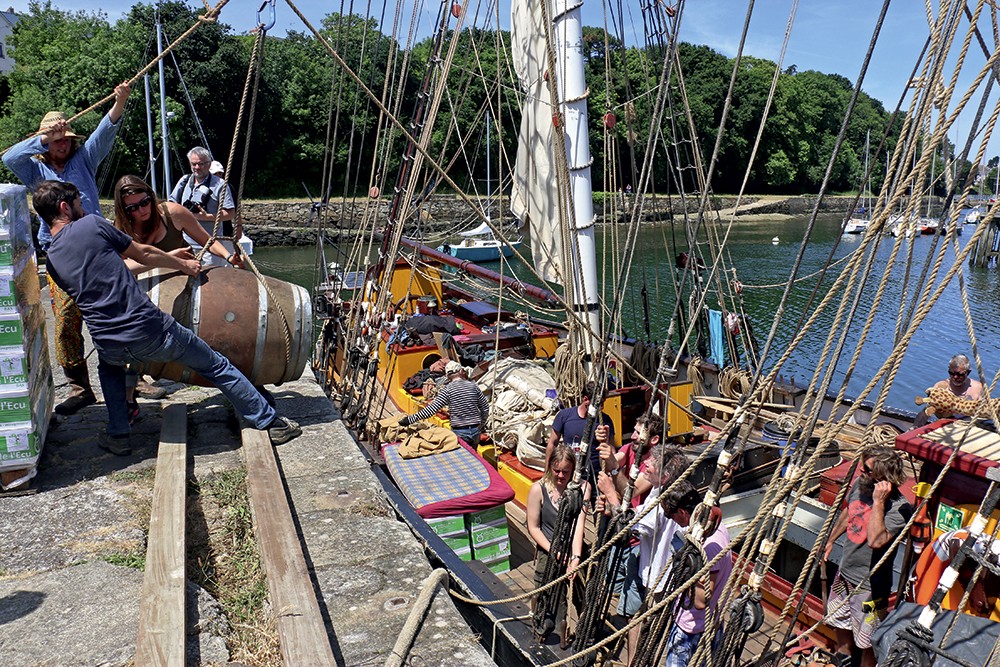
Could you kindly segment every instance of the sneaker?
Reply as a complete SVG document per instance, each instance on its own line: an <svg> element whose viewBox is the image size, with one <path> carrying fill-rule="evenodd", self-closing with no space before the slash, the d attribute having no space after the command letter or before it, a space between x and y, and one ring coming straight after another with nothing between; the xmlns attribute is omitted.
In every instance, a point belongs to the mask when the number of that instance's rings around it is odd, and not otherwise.
<svg viewBox="0 0 1000 667"><path fill-rule="evenodd" d="M102 434L99 438L98 443L101 448L109 452L118 456L127 456L132 453L132 449L130 445L130 435L118 436L110 436L106 434Z"/></svg>
<svg viewBox="0 0 1000 667"><path fill-rule="evenodd" d="M140 413L139 405L137 400L135 400L130 403L127 403L128 415L128 421L130 426L132 426L138 418Z"/></svg>
<svg viewBox="0 0 1000 667"><path fill-rule="evenodd" d="M163 399L167 394L167 390L161 387L154 386L140 376L135 389L136 394L148 399Z"/></svg>
<svg viewBox="0 0 1000 667"><path fill-rule="evenodd" d="M298 436L301 435L302 431L298 424L292 420L284 417L277 417L267 429L272 444L279 445L286 443Z"/></svg>

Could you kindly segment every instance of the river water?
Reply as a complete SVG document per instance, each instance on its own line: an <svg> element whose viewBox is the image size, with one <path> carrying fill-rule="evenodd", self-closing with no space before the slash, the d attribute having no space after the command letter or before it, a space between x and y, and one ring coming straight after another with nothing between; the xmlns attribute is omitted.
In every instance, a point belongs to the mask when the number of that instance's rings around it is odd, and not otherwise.
<svg viewBox="0 0 1000 667"><path fill-rule="evenodd" d="M740 220L729 237L727 253L743 287L744 307L761 345L769 333L780 298L804 236L808 218L786 216L780 219ZM948 359L957 352L973 356L957 278L949 285L913 337L889 392L888 405L915 412L913 399L938 380L946 378ZM642 228L627 290L622 290L623 332L629 335L643 334L646 319L638 291L644 284L648 294L650 327L654 338L663 339L673 310L674 294L671 275L675 262L668 243L673 232L668 225ZM858 395L892 351L904 282L909 285L907 304L912 299L927 254L937 237L923 236L912 240L913 263L906 279L906 244L890 272L885 295L848 385L848 396ZM976 338L986 378L980 378L974 363L973 377L989 383L1000 367L1000 309L996 303L1000 288L1000 269L972 269L966 265L962 268ZM861 236L841 236L839 216L820 217L804 254L799 276L813 276L831 259L835 264L817 292L816 302L826 294L844 264L835 262L860 248ZM313 289L316 273L315 248L258 248L254 257L263 272ZM887 270L893 239L885 236L876 251L875 265L849 330L848 343L835 374L834 391L839 388L852 353L856 350L865 318L871 310L878 282ZM834 306L821 313L815 326L783 367L782 375L803 387L819 364L820 354L834 318ZM796 282L775 336L771 365L798 332L803 314L816 308L809 300L816 285L815 277ZM597 231L599 273L615 277L601 281L615 286L618 268L611 259L622 241L612 238L608 226ZM501 267L500 262L489 266L530 281L530 273L516 261ZM976 227L966 224L958 243L966 244ZM934 286L938 284L955 256L950 252ZM613 288L607 287L606 300L611 303Z"/></svg>

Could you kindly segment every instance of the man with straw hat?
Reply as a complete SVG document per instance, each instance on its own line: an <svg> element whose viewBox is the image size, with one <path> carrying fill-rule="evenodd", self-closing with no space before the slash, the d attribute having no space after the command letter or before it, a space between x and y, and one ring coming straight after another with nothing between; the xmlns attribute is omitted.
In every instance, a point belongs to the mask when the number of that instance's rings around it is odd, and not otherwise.
<svg viewBox="0 0 1000 667"><path fill-rule="evenodd" d="M88 214L101 214L96 179L97 166L110 153L131 88L127 81L115 87L115 104L86 141L72 130L65 114L59 111L50 111L43 118L36 133L7 150L2 159L5 165L32 191L45 180L55 180L72 183L79 189L84 212ZM68 415L96 402L85 358L82 334L83 319L73 300L50 279L49 284L55 321L56 356L70 384L70 396L54 408L57 414ZM47 251L52 239L48 224L42 219L38 233L38 241L42 251Z"/></svg>

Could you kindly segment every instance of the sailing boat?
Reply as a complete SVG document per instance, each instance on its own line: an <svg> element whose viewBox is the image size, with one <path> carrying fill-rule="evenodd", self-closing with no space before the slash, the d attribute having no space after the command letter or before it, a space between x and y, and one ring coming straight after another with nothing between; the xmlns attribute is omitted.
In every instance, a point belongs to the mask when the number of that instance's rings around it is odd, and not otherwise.
<svg viewBox="0 0 1000 667"><path fill-rule="evenodd" d="M843 229L843 234L861 234L865 232L871 223L869 215L871 203L870 168L869 162L870 158L870 129L866 134L864 172L865 178L865 182L861 200L862 206L861 210L857 211L858 215L853 215L845 221Z"/></svg>
<svg viewBox="0 0 1000 667"><path fill-rule="evenodd" d="M823 473L818 496L813 488L821 459L839 461L841 438L858 448L872 443L877 420L885 416L884 398L910 337L927 313L909 310L909 294L900 298L898 343L880 368L859 368L853 355L847 375L862 374L872 379L858 400L845 400L847 381L833 387L841 354L859 354L864 337L852 348L848 343L853 318L877 318L885 290L869 290L879 238L870 228L831 288L825 284L820 312L838 303L837 314L821 333L823 356L806 388L781 386L777 374L790 355L816 328L816 314L804 314L792 338L780 342L777 334L788 294L799 279L794 271L786 283L768 340L743 369L725 368L724 354L713 365L697 359L696 331L714 328L705 301L711 293L735 313L742 294L717 271L725 261L722 231L710 208L711 166L698 176L700 207L682 221L694 260L678 262L678 308L670 324L683 331L681 349L674 354L660 346L638 379L625 377L615 389L609 379L610 361L640 364L640 341L619 336L617 306L602 299L596 270L587 122L587 86L570 56L581 44L579 8L514 5L512 55L526 90L513 209L531 230L532 259L537 277L562 286L565 297L480 268L474 270L453 258L401 237L408 194L416 183L411 169L427 159L430 129L408 139L405 158L375 264L364 269L368 254L355 253L360 272L320 286L318 303L323 319L314 367L341 406L346 421L362 435L374 461L388 465L392 443L384 443L373 426L384 417L421 408L434 388L433 366L454 354L494 393L492 442L468 443L509 484L516 500L505 507L511 541L523 521L523 495L540 474L531 464L531 446L544 440L565 373L549 374L531 359L554 358L560 347L603 387L597 411L606 410L615 421L617 440L645 410L662 409L671 428L667 436L692 447L711 504L722 503L731 522L738 513L743 526L734 549L744 572L755 561L743 593L734 577L723 594L763 619L763 603L772 604L769 633L786 635L766 662L785 653L801 620L821 628L825 610L816 598L792 592L809 589L831 522L825 521L853 473L850 462ZM883 191L871 214L873 225L881 229L903 195L926 181L928 162L945 132L922 133L918 123L897 142ZM759 434L776 429L761 417L771 412L795 412L774 460L759 462L767 482L751 484L745 496L723 489L734 461L746 465ZM427 336L407 327L418 315L454 318L440 336ZM800 540L802 551L785 550L780 538L801 528L801 506L806 506L815 532ZM527 293L550 312L549 318L510 308L510 299ZM443 62L443 34L459 34L443 11L430 61ZM478 576L435 546L434 557L446 562L457 580ZM927 290L911 303L931 304L940 294L929 291L941 277L928 268ZM676 129L669 146L700 146L690 129ZM639 180L633 223L638 223L650 174L648 169ZM866 426L854 424L876 386L879 392ZM426 78L420 104L434 98L437 73ZM938 100L938 82L924 82L917 95ZM475 277L473 287L458 285L461 275L446 273L449 265ZM668 25L675 12L653 5L658 25ZM701 569L669 595L679 596L707 571ZM652 127L667 127L660 107L648 115ZM667 47L663 61L663 82L676 62ZM424 506L406 519L418 523L447 517L419 515ZM805 254L819 205L818 201L800 251ZM490 300L483 296L485 279L500 287ZM708 236L711 260L702 262L700 245ZM631 259L626 245L620 266L626 276ZM740 661L741 649L721 656L723 662ZM709 410L694 415L692 394ZM627 286L620 273L610 280L618 291ZM788 580L782 588L771 569L781 569ZM523 402L514 402L507 390L522 390ZM958 256L946 279L961 268L962 250ZM871 305L858 306L862 296L875 293ZM554 322L551 313L557 306L566 323ZM652 131L648 161L658 140ZM480 346L481 359L472 358L472 346ZM910 199L906 219L919 204ZM477 556L459 546L459 556ZM893 244L893 260L903 244ZM423 120L425 107L412 115ZM466 508L453 504L457 517Z"/></svg>
<svg viewBox="0 0 1000 667"><path fill-rule="evenodd" d="M446 243L437 249L460 259L475 262L483 262L498 261L501 257L510 258L514 253L515 249L521 246L521 240L497 240L493 234L491 172L491 117L488 108L486 114L486 162L487 168L486 191L486 219L474 229L458 233L464 239L457 243Z"/></svg>

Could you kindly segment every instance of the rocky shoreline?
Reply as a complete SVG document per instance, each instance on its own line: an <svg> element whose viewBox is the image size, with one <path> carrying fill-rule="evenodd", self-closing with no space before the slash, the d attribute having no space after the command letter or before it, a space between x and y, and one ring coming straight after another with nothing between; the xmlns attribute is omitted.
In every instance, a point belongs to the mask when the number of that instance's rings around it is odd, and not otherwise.
<svg viewBox="0 0 1000 667"><path fill-rule="evenodd" d="M375 201L362 199L334 201L324 209L307 201L277 200L248 200L243 205L242 211L246 231L258 247L313 245L316 240L317 229L323 227L333 241L353 240L372 216L386 216L390 201L384 198ZM737 216L784 215L808 215L817 201L814 196L749 196L741 200ZM455 226L455 221L470 219L469 205L458 196L441 195L423 204L419 223L428 232L441 233ZM644 222L651 224L668 221L685 208L690 212L697 209L697 199L672 197L667 205L667 198L659 198L654 206L649 206L644 214ZM855 197L825 197L820 209L825 213L846 213ZM725 211L735 206L737 197L731 196L713 197L712 205L716 210ZM595 199L595 209L598 213L597 224L627 223L625 214L610 220L602 218L603 202ZM631 196L621 195L616 211L628 204ZM505 224L513 224L513 218L508 215Z"/></svg>

